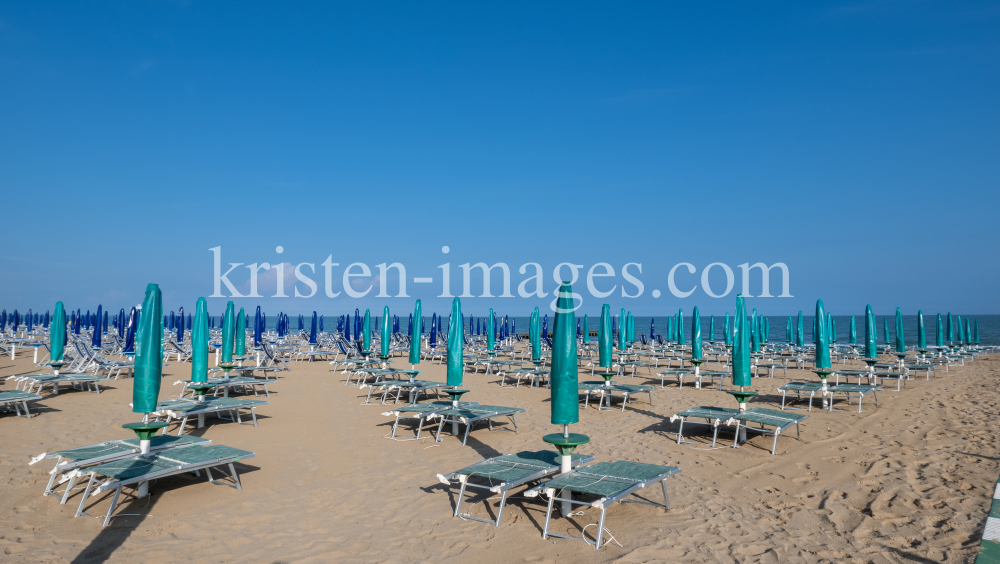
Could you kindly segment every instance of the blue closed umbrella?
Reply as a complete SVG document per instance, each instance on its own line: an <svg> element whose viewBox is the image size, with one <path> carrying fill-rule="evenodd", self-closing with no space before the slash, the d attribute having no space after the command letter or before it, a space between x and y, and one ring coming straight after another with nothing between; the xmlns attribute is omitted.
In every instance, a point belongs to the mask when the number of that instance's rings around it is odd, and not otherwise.
<svg viewBox="0 0 1000 564"><path fill-rule="evenodd" d="M313 345L317 344L316 335L317 337L318 324L318 320L316 311L313 311L311 320L310 335L309 344Z"/></svg>
<svg viewBox="0 0 1000 564"><path fill-rule="evenodd" d="M97 348L101 348L101 331L96 326L92 334L92 347ZM102 307L103 306L99 305L97 311L97 317L100 318L102 317Z"/></svg>

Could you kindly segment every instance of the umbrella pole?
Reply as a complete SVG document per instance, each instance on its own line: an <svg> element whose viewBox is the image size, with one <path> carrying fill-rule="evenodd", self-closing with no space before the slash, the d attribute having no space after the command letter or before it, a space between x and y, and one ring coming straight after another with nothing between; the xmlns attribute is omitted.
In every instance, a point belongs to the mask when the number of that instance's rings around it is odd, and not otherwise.
<svg viewBox="0 0 1000 564"><path fill-rule="evenodd" d="M559 495L564 501L561 502L561 512L564 517L568 517L572 511L572 504L570 500L572 497L572 492L567 490L561 490ZM566 450L561 451L561 473L568 474L572 469L572 454ZM569 438L569 425L565 423L563 431L563 438Z"/></svg>
<svg viewBox="0 0 1000 564"><path fill-rule="evenodd" d="M140 438L140 455L146 455L149 453L151 440L148 438ZM137 497L142 498L148 496L148 481L140 482ZM149 414L148 412L143 415L143 423L149 423Z"/></svg>

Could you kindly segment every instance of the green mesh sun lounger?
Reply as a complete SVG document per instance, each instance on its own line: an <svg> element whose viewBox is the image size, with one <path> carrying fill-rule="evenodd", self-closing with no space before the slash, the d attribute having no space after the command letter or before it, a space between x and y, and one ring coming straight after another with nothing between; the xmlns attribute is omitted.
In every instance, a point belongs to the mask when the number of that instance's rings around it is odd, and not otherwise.
<svg viewBox="0 0 1000 564"><path fill-rule="evenodd" d="M449 409L432 414L428 419L439 418L440 420L435 439L437 443L441 441L440 435L445 423L459 423L466 426L462 445L466 444L470 432L476 424L483 421L487 422L491 431L493 430L493 418L504 417L509 418L514 426L514 432L518 433L516 418L516 413L523 413L527 410L521 408L480 405L476 406L454 409Z"/></svg>
<svg viewBox="0 0 1000 564"><path fill-rule="evenodd" d="M249 393L251 390L255 396L259 395L257 387L262 387L266 397L270 397L267 385L276 381L262 378L257 378L250 376L236 376L231 378L212 377L208 378L207 382L177 381L175 385L179 383L184 385L179 397L183 397L185 393L189 391L189 387L193 385L201 385L211 386L213 390L213 395L217 395L219 390L223 390L223 397L228 397L231 389L234 393L238 390L242 393ZM192 397L195 392L192 390Z"/></svg>
<svg viewBox="0 0 1000 564"><path fill-rule="evenodd" d="M782 398L781 409L803 409L786 406L786 395L794 392L796 400L801 400L803 395L808 396L809 404L807 411L811 411L813 398L822 388L822 382L809 381L811 382L790 382L779 387L778 391L782 393Z"/></svg>
<svg viewBox="0 0 1000 564"><path fill-rule="evenodd" d="M419 439L424 422L433 415L451 409L455 407L451 401L437 401L410 405L397 408L382 414L386 416L395 416L395 420L392 428L392 438L396 437L397 428L401 419L416 419L418 424L417 430L415 434L415 438ZM478 406L479 402L459 402L458 407L463 408Z"/></svg>
<svg viewBox="0 0 1000 564"><path fill-rule="evenodd" d="M456 480L461 484L453 516L489 523L499 526L507 497L510 490L540 480L557 473L561 471L561 462L559 454L554 451L525 451L517 453L490 458L446 475L437 474L439 482L449 486ZM495 521L484 519L461 513L461 508L467 487L501 494ZM572 468L592 462L595 457L587 455L572 454ZM471 480L476 478L476 484Z"/></svg>
<svg viewBox="0 0 1000 564"><path fill-rule="evenodd" d="M622 399L622 407L621 411L624 411L630 396L634 394L643 393L648 393L650 406L652 403L652 391L657 389L652 386L648 386L621 384L615 383L607 386L603 382L596 386L592 386L588 385L586 389L581 385L580 389L588 394L588 400L584 403L589 405L589 395L597 395L599 399L598 410L612 409L611 405L613 397L618 394ZM605 399L607 399L608 407L603 406Z"/></svg>
<svg viewBox="0 0 1000 564"><path fill-rule="evenodd" d="M35 374L25 375L22 380L18 383L22 390L31 393L40 393L47 384L52 387L54 395L59 395L59 384L69 384L72 388L81 390L85 389L100 394L99 382L107 379L107 378L85 373L67 373L63 374Z"/></svg>
<svg viewBox="0 0 1000 564"><path fill-rule="evenodd" d="M687 369L672 368L657 373L661 378L661 388L665 387L664 382L667 377L674 377L677 379L679 389L683 386L684 377L693 374L693 370Z"/></svg>
<svg viewBox="0 0 1000 564"><path fill-rule="evenodd" d="M408 403L415 403L418 395L422 392L426 395L431 391L437 392L442 389L456 387L445 383L422 380L413 380L411 381L384 381L374 384L362 384L361 388L368 387L369 389L365 404L370 403L372 392L378 390L381 394L381 404L385 404L387 396L394 390L397 392L394 403L399 403L401 394L405 391L408 393Z"/></svg>
<svg viewBox="0 0 1000 564"><path fill-rule="evenodd" d="M36 401L42 399L41 395L19 390L0 391L0 403L4 406L6 410L14 411L19 416L30 418L30 413L27 402L32 401ZM24 414L20 413L23 407Z"/></svg>
<svg viewBox="0 0 1000 564"><path fill-rule="evenodd" d="M50 495L60 498L60 503L65 504L79 476L83 474L81 468L105 463L134 456L140 453L139 438L114 440L76 448L41 454L33 458L28 465L32 465L44 459L56 458L56 464L50 472L50 478L42 495ZM210 444L212 440L189 436L156 436L151 438L150 452L153 453L174 448ZM68 482L62 494L57 493L54 486Z"/></svg>
<svg viewBox="0 0 1000 564"><path fill-rule="evenodd" d="M605 519L607 508L619 502L627 502L645 504L670 510L670 505L665 480L681 471L675 467L624 461L608 463L600 463L574 470L543 483L525 492L525 497L535 497L543 492L549 498L543 535L543 540L550 536L584 541L599 549L602 545ZM555 501L568 502L574 505L584 505L599 508L601 512L595 540L591 541L586 538L555 534L549 531ZM626 499L649 486L654 486L658 483L661 485L665 503L661 504L641 499ZM593 502L570 498L566 493L584 494L588 497L598 497Z"/></svg>
<svg viewBox="0 0 1000 564"><path fill-rule="evenodd" d="M713 430L713 440L711 446L715 446L720 425L738 413L738 409L734 409L709 406L702 406L698 407L690 408L670 417L669 421L672 423L679 420L680 424L677 435L677 444L685 443L698 444L693 441L685 441L682 434L684 423L688 422L693 424L706 424L711 426ZM698 421L686 421L693 418L698 419L706 419L705 423Z"/></svg>
<svg viewBox="0 0 1000 564"><path fill-rule="evenodd" d="M872 394L877 407L878 403L876 391L882 388L874 385L848 384L840 384L827 389L830 396L829 407L829 411L834 411L832 398L836 395L842 395L847 398L849 406L850 405L851 395L856 394L859 400L858 407L858 413L861 413L861 404L864 396L870 393Z"/></svg>
<svg viewBox="0 0 1000 564"><path fill-rule="evenodd" d="M801 438L800 422L809 417L803 414L791 414L784 411L762 408L753 408L741 413L739 413L728 420L727 424L736 424L736 436L733 447L738 448L741 437L740 428L774 437L771 454L775 454L777 437L783 431L795 424L797 431L797 441ZM751 427L749 423L755 423L760 427ZM746 441L745 433L742 440Z"/></svg>
<svg viewBox="0 0 1000 564"><path fill-rule="evenodd" d="M255 408L268 404L268 401L237 398L215 397L206 397L204 402L200 402L195 399L188 398L162 401L157 403L156 417L165 416L168 424L174 419L181 420L177 434L181 435L189 418L201 415L214 414L221 419L235 421L239 424L243 424L241 417L241 410L249 410L252 417L253 426L257 427ZM222 413L229 413L229 418L223 417ZM166 434L168 427L164 427L162 433Z"/></svg>
<svg viewBox="0 0 1000 564"><path fill-rule="evenodd" d="M211 471L212 467L228 465L231 476L238 491L243 491L233 462L254 457L255 453L220 445L211 445L174 449L155 454L135 456L88 468L84 471L90 478L75 516L91 516L84 512L88 499L101 493L114 490L110 506L105 517L96 517L106 527L111 519L123 488L127 486L137 488L141 483L189 472L197 473L204 469L210 483L223 483L214 481ZM96 484L98 477L105 478L100 484Z"/></svg>

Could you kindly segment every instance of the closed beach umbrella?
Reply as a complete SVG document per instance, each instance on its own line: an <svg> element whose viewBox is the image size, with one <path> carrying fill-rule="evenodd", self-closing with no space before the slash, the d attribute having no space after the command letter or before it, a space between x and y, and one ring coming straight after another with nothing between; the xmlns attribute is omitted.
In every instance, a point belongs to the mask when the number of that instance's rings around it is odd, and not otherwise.
<svg viewBox="0 0 1000 564"><path fill-rule="evenodd" d="M651 318L650 331L650 340L652 343L652 341L655 337L655 318Z"/></svg>
<svg viewBox="0 0 1000 564"><path fill-rule="evenodd" d="M101 347L101 334L100 327L96 326L95 327L92 334L92 347L97 348ZM102 311L103 313L102 305L99 304L96 316L99 321L102 317Z"/></svg>
<svg viewBox="0 0 1000 564"><path fill-rule="evenodd" d="M421 300L416 300L414 312L410 319L409 330L410 338L409 361L412 366L420 363L420 344L421 346L420 330L414 327L413 319L420 320L422 314L421 307Z"/></svg>
<svg viewBox="0 0 1000 564"><path fill-rule="evenodd" d="M963 333L963 329L962 320L961 316L956 316L955 329L955 336L956 340L960 343L964 342L965 340Z"/></svg>
<svg viewBox="0 0 1000 564"><path fill-rule="evenodd" d="M162 314L162 296L158 285L150 283L147 287L140 318L139 337L139 346L136 350L133 385L133 413L149 413L156 410L162 375L163 362L161 342L163 337Z"/></svg>
<svg viewBox="0 0 1000 564"><path fill-rule="evenodd" d="M941 347L945 346L944 341L944 335L942 323L942 317L940 313L936 317L936 334L935 336L936 346Z"/></svg>
<svg viewBox="0 0 1000 564"><path fill-rule="evenodd" d="M682 345L686 345L686 339L684 333L683 310L679 308L677 315L677 340L678 344Z"/></svg>
<svg viewBox="0 0 1000 564"><path fill-rule="evenodd" d="M185 326L184 310L182 306L179 311L178 320L176 324L176 339L178 343L182 343L184 336L184 324ZM100 311L100 305L99 308Z"/></svg>
<svg viewBox="0 0 1000 564"><path fill-rule="evenodd" d="M850 319L850 329L849 334L850 342L853 346L857 344L857 330L855 317L853 314Z"/></svg>
<svg viewBox="0 0 1000 564"><path fill-rule="evenodd" d="M313 345L317 344L318 321L317 312L313 310L310 327L310 331L309 344Z"/></svg>
<svg viewBox="0 0 1000 564"><path fill-rule="evenodd" d="M257 306L255 310L254 337L254 347L261 347L261 336L263 331L260 306Z"/></svg>
<svg viewBox="0 0 1000 564"><path fill-rule="evenodd" d="M885 344L888 345L890 342L887 318L883 318L883 335Z"/></svg>
<svg viewBox="0 0 1000 564"><path fill-rule="evenodd" d="M733 323L733 347L732 370L733 385L743 387L751 385L751 358L745 301L743 295L739 294L736 299L736 310Z"/></svg>
<svg viewBox="0 0 1000 564"><path fill-rule="evenodd" d="M823 303L821 299L817 301L815 319L821 321L815 324L815 333L814 337L815 343L815 366L819 369L831 368L831 362L828 337L826 328L826 324L822 322L826 317Z"/></svg>
<svg viewBox="0 0 1000 564"><path fill-rule="evenodd" d="M758 322L756 309L754 308L751 313L749 323L749 343L751 352L759 352Z"/></svg>
<svg viewBox="0 0 1000 564"><path fill-rule="evenodd" d="M796 346L801 348L805 346L804 333L804 321L803 312L800 310L797 317L796 334Z"/></svg>
<svg viewBox="0 0 1000 564"><path fill-rule="evenodd" d="M55 311L50 328L50 356L52 361L62 361L64 357L64 349L66 342L66 317L63 302L58 301L55 306Z"/></svg>
<svg viewBox="0 0 1000 564"><path fill-rule="evenodd" d="M222 346L221 361L225 364L231 364L233 358L234 336L234 302L228 301L222 321Z"/></svg>
<svg viewBox="0 0 1000 564"><path fill-rule="evenodd" d="M723 324L723 332L724 342L727 347L732 345L732 342L730 326L729 316L728 312L726 312Z"/></svg>
<svg viewBox="0 0 1000 564"><path fill-rule="evenodd" d="M370 310L366 308L366 310L361 330L362 330L363 350L366 351L371 351L370 343L371 344Z"/></svg>
<svg viewBox="0 0 1000 564"><path fill-rule="evenodd" d="M589 325L589 320L587 315L585 313L583 321L583 344L590 344Z"/></svg>
<svg viewBox="0 0 1000 564"><path fill-rule="evenodd" d="M715 338L715 333L714 314L710 316L709 331L709 342L714 344Z"/></svg>
<svg viewBox="0 0 1000 564"><path fill-rule="evenodd" d="M905 352L905 343L903 331L903 325L901 309L897 307L896 309L895 322L895 344L896 352Z"/></svg>
<svg viewBox="0 0 1000 564"><path fill-rule="evenodd" d="M138 321L138 311L133 307L130 311L125 330L125 345L123 348L123 353L135 353L135 339L137 331Z"/></svg>
<svg viewBox="0 0 1000 564"><path fill-rule="evenodd" d="M604 304L602 307L598 333L599 365L610 370L613 362L612 357L612 328L609 304Z"/></svg>
<svg viewBox="0 0 1000 564"><path fill-rule="evenodd" d="M532 352L532 360L540 360L541 358L540 340L541 336L540 313L537 307L535 307L529 322L529 339Z"/></svg>
<svg viewBox="0 0 1000 564"><path fill-rule="evenodd" d="M865 357L871 359L877 358L877 325L870 304L866 306L865 323Z"/></svg>
<svg viewBox="0 0 1000 564"><path fill-rule="evenodd" d="M543 318L542 327L542 332L541 334L542 338L548 338L547 313Z"/></svg>
<svg viewBox="0 0 1000 564"><path fill-rule="evenodd" d="M235 355L241 357L246 355L246 320L247 318L243 307L241 307L236 320L235 337Z"/></svg>
<svg viewBox="0 0 1000 564"><path fill-rule="evenodd" d="M430 326L429 339L429 345L431 348L435 348L437 343L437 335L436 314L433 314Z"/></svg>
<svg viewBox="0 0 1000 564"><path fill-rule="evenodd" d="M626 313L623 307L617 320L618 324L618 332L617 345L619 350L625 350L626 346L626 340L627 336L626 331Z"/></svg>
<svg viewBox="0 0 1000 564"><path fill-rule="evenodd" d="M74 325L74 333L78 335L80 334L82 318L78 307L76 314L76 321ZM15 309L15 315L18 313ZM17 320L20 321L20 319Z"/></svg>
<svg viewBox="0 0 1000 564"><path fill-rule="evenodd" d="M573 333L575 322L573 292L570 284L563 282L558 291L554 324L552 358L550 378L551 386L551 424L567 425L579 422L578 377L578 365L576 340Z"/></svg>
<svg viewBox="0 0 1000 564"><path fill-rule="evenodd" d="M207 304L207 300L203 297L199 297L196 303L196 311L191 336L192 355L191 382L206 382L208 371L208 356L209 334Z"/></svg>
<svg viewBox="0 0 1000 564"><path fill-rule="evenodd" d="M918 310L917 323L918 345L918 350L927 350L923 313L922 315L922 310Z"/></svg>
<svg viewBox="0 0 1000 564"><path fill-rule="evenodd" d="M697 359L703 358L701 328L701 321L698 307L696 305L693 310L692 333L692 358Z"/></svg>
<svg viewBox="0 0 1000 564"><path fill-rule="evenodd" d="M464 369L463 356L463 317L461 309L460 299L456 296L453 300L451 316L448 331L448 340L447 347L448 351L447 368L447 378L446 383L450 386L461 386L463 383L463 373Z"/></svg>
<svg viewBox="0 0 1000 564"><path fill-rule="evenodd" d="M965 331L964 330L965 341L970 344L974 342L972 334L971 320L968 318L966 318Z"/></svg>
<svg viewBox="0 0 1000 564"><path fill-rule="evenodd" d="M786 325L786 342L790 344L793 342L793 328L792 330L793 323L792 318L793 317L789 316Z"/></svg>
<svg viewBox="0 0 1000 564"><path fill-rule="evenodd" d="M380 347L380 352L382 357L388 357L390 352L391 336L391 323L389 306L384 306L381 324Z"/></svg>
<svg viewBox="0 0 1000 564"><path fill-rule="evenodd" d="M495 323L494 313L492 308L490 308L486 323L487 343L487 351L495 351L495 337L496 339L495 330L496 330Z"/></svg>
<svg viewBox="0 0 1000 564"><path fill-rule="evenodd" d="M360 313L357 307L355 311L354 332L354 340L356 341L360 340L361 336L361 324ZM364 349L367 350L367 348Z"/></svg>
<svg viewBox="0 0 1000 564"><path fill-rule="evenodd" d="M948 312L947 317L947 341L955 341L955 335L952 316L951 312Z"/></svg>

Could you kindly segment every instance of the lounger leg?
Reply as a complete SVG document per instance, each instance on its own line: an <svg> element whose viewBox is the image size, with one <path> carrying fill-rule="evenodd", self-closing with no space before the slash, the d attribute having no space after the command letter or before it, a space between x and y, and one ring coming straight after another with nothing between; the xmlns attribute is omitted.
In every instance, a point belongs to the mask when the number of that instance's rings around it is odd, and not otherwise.
<svg viewBox="0 0 1000 564"><path fill-rule="evenodd" d="M77 517L82 515L86 515L83 511L84 506L90 496L90 492L96 480L96 475L92 474L87 486L85 489L83 496L74 517Z"/></svg>
<svg viewBox="0 0 1000 564"><path fill-rule="evenodd" d="M780 433L780 429L775 429L774 433L774 437L771 454L773 455L775 454L777 438Z"/></svg>
<svg viewBox="0 0 1000 564"><path fill-rule="evenodd" d="M681 444L682 438L682 433L684 421L684 417L680 417L680 425L678 431L677 440L677 444ZM713 447L714 445L714 438L713 440Z"/></svg>
<svg viewBox="0 0 1000 564"><path fill-rule="evenodd" d="M549 498L546 516L545 522L543 530L543 540L547 538L553 509L554 505L555 497L554 495Z"/></svg>
<svg viewBox="0 0 1000 564"><path fill-rule="evenodd" d="M206 466L205 470L208 481L213 484L215 483L214 479L211 472L211 468Z"/></svg>
<svg viewBox="0 0 1000 564"><path fill-rule="evenodd" d="M498 509L497 517L496 521L495 526L499 526L501 521L503 508L504 510L507 494L506 489L502 494L500 503Z"/></svg>
<svg viewBox="0 0 1000 564"><path fill-rule="evenodd" d="M70 479L65 489L60 501L61 505L66 503L71 492L77 480L78 475L74 473L74 474Z"/></svg>
<svg viewBox="0 0 1000 564"><path fill-rule="evenodd" d="M671 506L667 490L666 480L662 480L661 485L663 492L665 500L665 508L668 512L671 508Z"/></svg>
<svg viewBox="0 0 1000 564"><path fill-rule="evenodd" d="M601 542L603 538L603 534L605 518L606 514L606 507L602 506L601 509L601 514L598 525L598 531L595 545L595 549L599 549L601 546Z"/></svg>
<svg viewBox="0 0 1000 564"><path fill-rule="evenodd" d="M441 441L440 437L441 431L443 427L445 419L445 417L441 417L437 431L435 435L435 442L439 442Z"/></svg>
<svg viewBox="0 0 1000 564"><path fill-rule="evenodd" d="M461 484L457 499L454 513L453 517L458 517L460 513L460 509L462 502L464 498L464 493L466 488L467 478L458 477Z"/></svg>
<svg viewBox="0 0 1000 564"><path fill-rule="evenodd" d="M467 442L468 436L471 430L472 426L473 425L471 421L467 423L466 424L466 428L464 437L462 441L462 445L465 446ZM490 420L489 419L490 425L492 425L492 421Z"/></svg>
<svg viewBox="0 0 1000 564"><path fill-rule="evenodd" d="M515 433L518 434L520 434L519 433L516 421L516 415L512 415L511 418L513 424L515 429Z"/></svg>
<svg viewBox="0 0 1000 564"><path fill-rule="evenodd" d="M116 505L122 489L122 486L115 489L108 512L102 522L102 527L106 527L109 523Z"/></svg>

